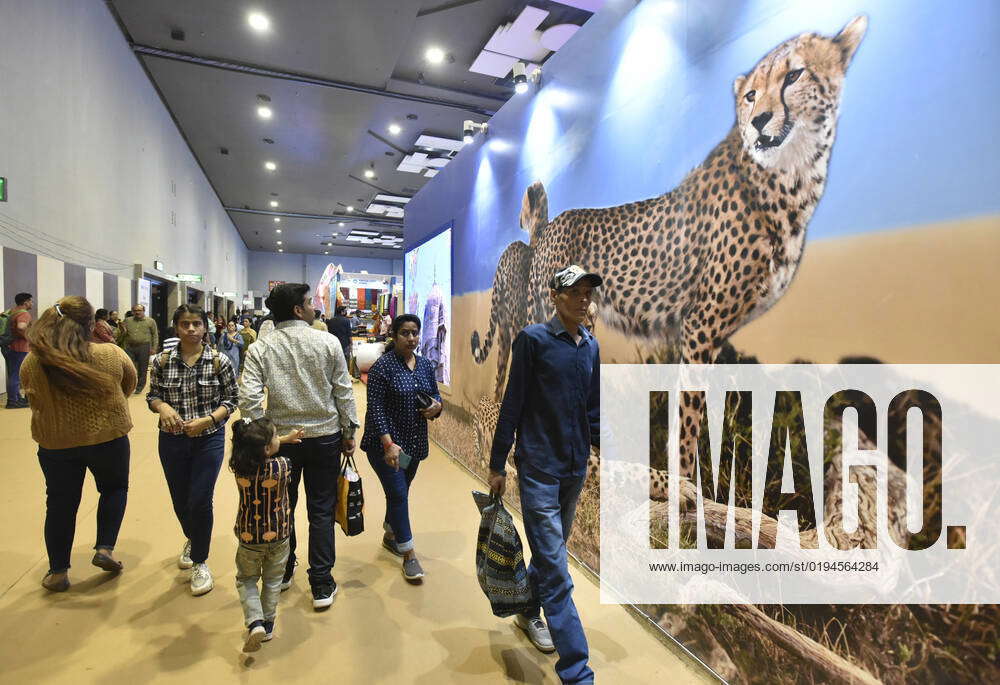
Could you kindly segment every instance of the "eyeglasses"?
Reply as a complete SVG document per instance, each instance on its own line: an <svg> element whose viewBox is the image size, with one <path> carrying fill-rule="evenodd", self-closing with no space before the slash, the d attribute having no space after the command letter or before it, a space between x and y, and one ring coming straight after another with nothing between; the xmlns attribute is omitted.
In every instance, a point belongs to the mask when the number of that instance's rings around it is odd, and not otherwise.
<svg viewBox="0 0 1000 685"><path fill-rule="evenodd" d="M419 330L413 331L415 330L401 330L396 334L401 337L410 337L417 338L420 334Z"/></svg>

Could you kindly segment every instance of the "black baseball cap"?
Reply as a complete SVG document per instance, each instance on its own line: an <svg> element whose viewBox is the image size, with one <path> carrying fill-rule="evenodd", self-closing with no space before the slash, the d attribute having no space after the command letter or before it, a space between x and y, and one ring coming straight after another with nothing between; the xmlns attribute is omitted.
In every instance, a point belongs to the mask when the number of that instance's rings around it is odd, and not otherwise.
<svg viewBox="0 0 1000 685"><path fill-rule="evenodd" d="M590 284L594 287L600 287L603 283L603 278L597 274L584 271L579 265L571 265L558 271L552 278L550 282L551 289L559 290L571 287L582 279L587 279Z"/></svg>

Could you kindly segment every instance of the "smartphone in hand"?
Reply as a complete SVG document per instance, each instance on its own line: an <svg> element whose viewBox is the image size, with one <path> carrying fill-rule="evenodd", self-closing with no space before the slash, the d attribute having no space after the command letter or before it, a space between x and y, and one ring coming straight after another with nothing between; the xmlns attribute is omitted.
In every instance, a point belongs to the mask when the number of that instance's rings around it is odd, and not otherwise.
<svg viewBox="0 0 1000 685"><path fill-rule="evenodd" d="M411 456L405 452L401 450L399 456L398 461L398 465L400 469L407 469L411 461Z"/></svg>

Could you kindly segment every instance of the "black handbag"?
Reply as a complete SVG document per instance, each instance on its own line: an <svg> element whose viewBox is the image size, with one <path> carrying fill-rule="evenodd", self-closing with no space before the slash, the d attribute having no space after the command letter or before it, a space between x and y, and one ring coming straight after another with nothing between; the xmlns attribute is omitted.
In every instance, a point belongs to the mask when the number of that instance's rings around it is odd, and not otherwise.
<svg viewBox="0 0 1000 685"><path fill-rule="evenodd" d="M348 536L358 535L364 531L364 520L363 516L364 498L361 480L352 456L345 456L338 479L338 496L335 514L335 520L341 527L344 533Z"/></svg>
<svg viewBox="0 0 1000 685"><path fill-rule="evenodd" d="M427 393L418 389L416 391L416 404L418 409L429 409L435 402L434 398Z"/></svg>

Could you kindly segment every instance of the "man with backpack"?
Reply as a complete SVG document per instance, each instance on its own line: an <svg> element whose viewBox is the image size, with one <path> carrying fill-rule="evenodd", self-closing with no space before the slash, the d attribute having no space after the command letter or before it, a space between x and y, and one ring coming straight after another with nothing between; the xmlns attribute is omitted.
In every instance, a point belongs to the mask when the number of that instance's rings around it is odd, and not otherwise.
<svg viewBox="0 0 1000 685"><path fill-rule="evenodd" d="M29 350L26 333L31 321L30 311L33 307L33 296L29 293L18 293L15 298L15 307L0 315L0 343L6 363L7 379L7 409L27 408L28 404L20 395L20 368Z"/></svg>

